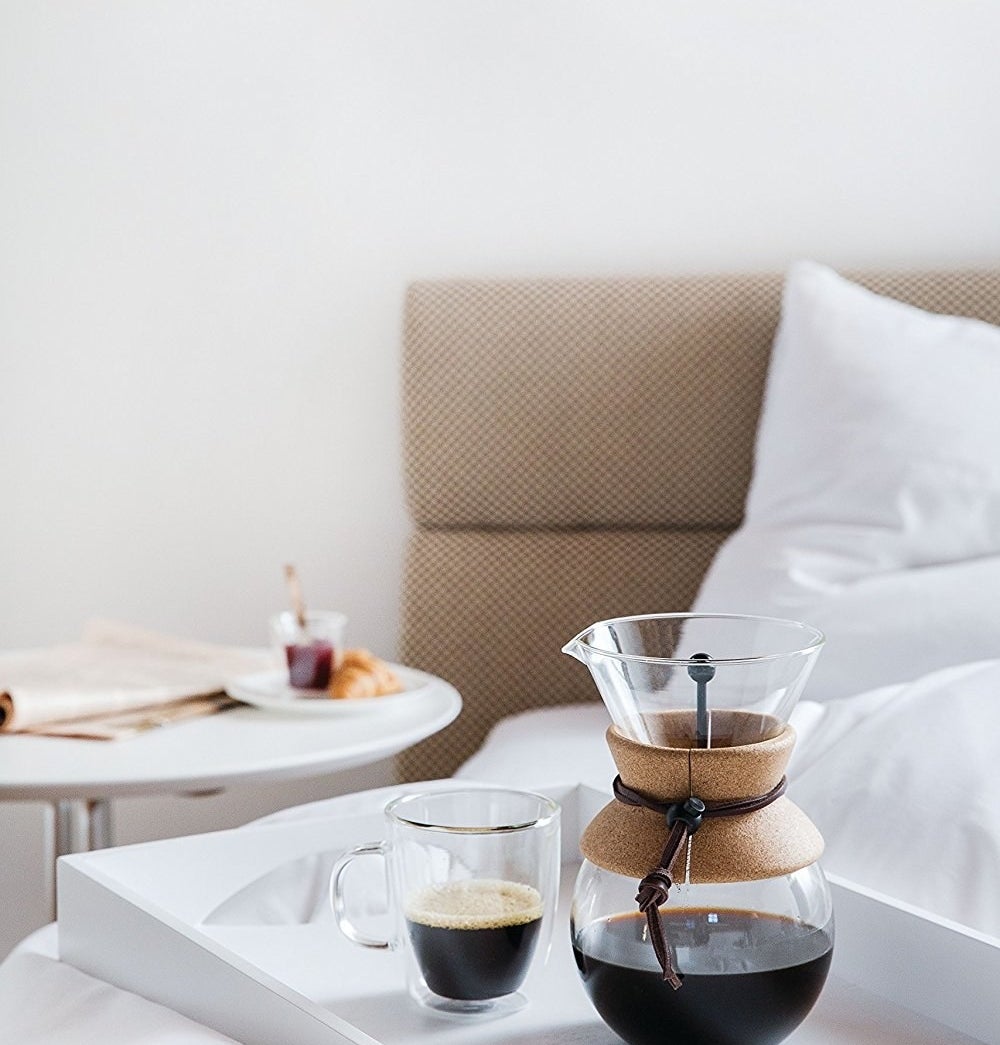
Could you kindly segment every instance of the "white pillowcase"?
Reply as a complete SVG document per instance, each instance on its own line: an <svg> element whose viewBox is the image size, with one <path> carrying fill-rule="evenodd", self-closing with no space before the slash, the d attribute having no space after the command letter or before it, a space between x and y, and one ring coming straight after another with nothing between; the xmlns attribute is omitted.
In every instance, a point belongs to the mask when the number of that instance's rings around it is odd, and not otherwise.
<svg viewBox="0 0 1000 1045"><path fill-rule="evenodd" d="M694 609L703 612L746 612L798 619L824 630L828 639L804 695L813 700L830 699L913 678L943 666L1000 656L1000 329L976 320L935 315L870 292L816 263L800 262L789 269L757 438L754 474L742 527L724 543L704 581Z"/></svg>

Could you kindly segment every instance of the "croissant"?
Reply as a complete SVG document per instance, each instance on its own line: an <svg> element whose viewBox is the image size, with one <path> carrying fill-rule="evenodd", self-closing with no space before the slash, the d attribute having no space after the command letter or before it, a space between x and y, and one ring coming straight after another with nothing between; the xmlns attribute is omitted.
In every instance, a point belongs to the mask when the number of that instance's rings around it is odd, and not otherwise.
<svg viewBox="0 0 1000 1045"><path fill-rule="evenodd" d="M350 649L345 651L330 681L329 688L330 696L335 699L352 699L381 696L399 692L403 689L401 682L389 666L366 649Z"/></svg>

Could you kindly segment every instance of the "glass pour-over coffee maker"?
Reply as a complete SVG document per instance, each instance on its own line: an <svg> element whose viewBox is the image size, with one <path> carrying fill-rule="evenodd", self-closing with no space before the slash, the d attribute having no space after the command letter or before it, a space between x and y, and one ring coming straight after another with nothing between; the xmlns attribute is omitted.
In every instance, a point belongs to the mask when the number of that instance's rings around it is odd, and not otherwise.
<svg viewBox="0 0 1000 1045"><path fill-rule="evenodd" d="M619 618L594 624L563 648L588 666L613 720L606 737L620 775L614 780L614 798L587 827L580 841L584 859L576 884L571 917L572 944L583 984L600 1016L629 1045L767 1045L785 1039L809 1012L824 984L832 957L833 919L829 889L818 862L824 844L815 826L784 794L784 772L796 738L787 721L823 644L821 632L796 622L746 616L665 614Z"/></svg>

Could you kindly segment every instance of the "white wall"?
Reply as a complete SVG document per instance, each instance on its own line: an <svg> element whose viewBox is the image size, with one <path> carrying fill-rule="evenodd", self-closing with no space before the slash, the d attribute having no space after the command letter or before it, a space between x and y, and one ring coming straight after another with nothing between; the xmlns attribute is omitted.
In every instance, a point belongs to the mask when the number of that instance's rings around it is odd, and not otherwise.
<svg viewBox="0 0 1000 1045"><path fill-rule="evenodd" d="M1000 264L1000 64L996 60L1000 6L987 0L754 0L101 0L0 0L0 648L70 639L93 614L222 642L262 643L265 616L283 603L282 563L298 563L310 603L348 611L353 641L393 654L406 515L400 473L397 369L402 289L410 278L454 275L633 274L779 268L800 255L847 267ZM275 803L353 785L327 780L295 791L230 796L217 821L244 820ZM214 819L177 799L156 807L157 831L210 827ZM0 833L5 878L30 847L23 808ZM119 810L119 838L142 837L151 812ZM15 930L42 917L36 887Z"/></svg>

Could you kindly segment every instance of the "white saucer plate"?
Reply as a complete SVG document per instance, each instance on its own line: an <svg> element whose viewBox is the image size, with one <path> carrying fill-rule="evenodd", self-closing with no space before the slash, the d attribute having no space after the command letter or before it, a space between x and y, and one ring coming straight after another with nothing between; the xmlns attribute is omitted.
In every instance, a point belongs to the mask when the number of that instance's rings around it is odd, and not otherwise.
<svg viewBox="0 0 1000 1045"><path fill-rule="evenodd" d="M413 701L431 688L433 677L421 671L390 663L391 668L404 687L400 692L384 696L348 699L333 699L325 690L295 689L288 684L287 670L280 669L240 676L226 683L225 691L231 698L265 710L309 715L344 716L373 713Z"/></svg>

